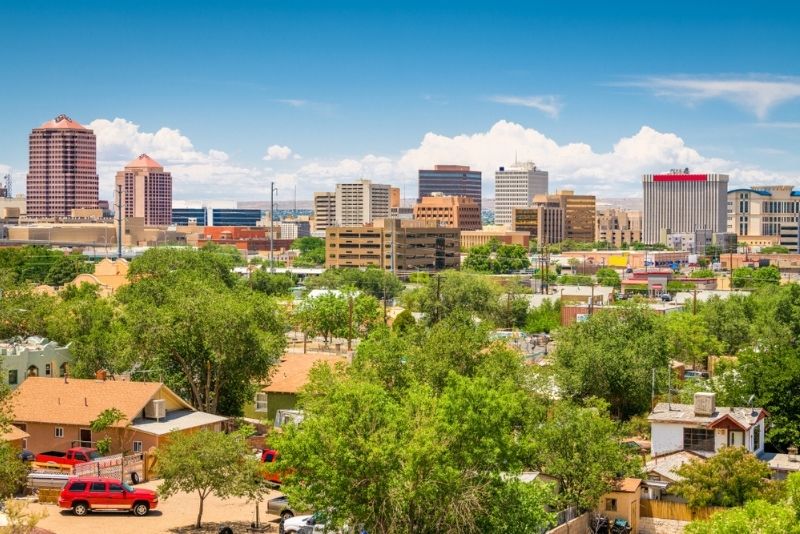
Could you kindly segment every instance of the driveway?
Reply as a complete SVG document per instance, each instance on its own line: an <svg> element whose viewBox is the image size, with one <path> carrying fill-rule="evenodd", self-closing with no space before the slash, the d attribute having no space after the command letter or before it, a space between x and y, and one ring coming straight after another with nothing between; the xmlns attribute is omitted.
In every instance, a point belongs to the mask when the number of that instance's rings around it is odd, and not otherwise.
<svg viewBox="0 0 800 534"><path fill-rule="evenodd" d="M160 499L158 508L144 517L136 517L129 513L121 512L94 512L82 517L76 517L69 511L63 511L55 505L33 503L30 508L35 510L44 509L49 515L39 523L38 527L60 534L110 533L125 534L191 532L211 532L217 533L221 525L230 525L236 533L243 532L255 518L255 505L243 499L234 498L223 500L212 494L204 502L203 529L198 531L191 527L196 520L199 503L197 494L179 493L167 499ZM261 506L261 521L267 523L271 521L271 532L277 532L277 516L265 514L266 501L280 493L272 491L265 499ZM160 481L153 481L136 486L155 490Z"/></svg>

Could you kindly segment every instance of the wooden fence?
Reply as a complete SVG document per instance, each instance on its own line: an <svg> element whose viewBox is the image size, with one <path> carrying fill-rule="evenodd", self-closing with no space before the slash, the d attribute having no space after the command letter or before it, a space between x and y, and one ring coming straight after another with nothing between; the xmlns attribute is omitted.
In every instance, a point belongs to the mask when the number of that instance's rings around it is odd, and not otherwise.
<svg viewBox="0 0 800 534"><path fill-rule="evenodd" d="M726 509L721 507L704 507L693 511L684 503L659 500L641 499L641 507L640 516L647 517L684 521L692 521L696 519L706 519L716 512Z"/></svg>

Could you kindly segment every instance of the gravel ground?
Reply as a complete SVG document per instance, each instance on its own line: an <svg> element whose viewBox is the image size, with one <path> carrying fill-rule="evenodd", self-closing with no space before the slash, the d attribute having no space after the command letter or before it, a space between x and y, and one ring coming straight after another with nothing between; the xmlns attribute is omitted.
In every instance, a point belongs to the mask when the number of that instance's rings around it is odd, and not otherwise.
<svg viewBox="0 0 800 534"><path fill-rule="evenodd" d="M250 524L255 518L255 505L244 500L235 498L224 500L218 498L213 494L205 500L203 519L204 528L200 530L193 529L198 509L199 499L196 494L179 493L165 500L160 499L158 508L144 517L136 517L129 513L121 512L95 512L83 517L76 517L69 511L59 509L56 505L32 504L30 509L45 509L49 515L39 523L39 527L58 534L128 534L218 532L222 525L230 526L236 534L245 533ZM278 495L278 492L272 492L261 505L261 521L270 527L270 532L277 532L277 516L265 514L266 500ZM153 481L136 486L144 488L155 489L159 482Z"/></svg>

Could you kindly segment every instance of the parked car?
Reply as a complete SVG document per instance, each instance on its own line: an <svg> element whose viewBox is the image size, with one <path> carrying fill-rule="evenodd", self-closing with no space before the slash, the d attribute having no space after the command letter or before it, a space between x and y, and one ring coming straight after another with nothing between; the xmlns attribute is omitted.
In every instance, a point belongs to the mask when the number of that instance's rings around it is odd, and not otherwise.
<svg viewBox="0 0 800 534"><path fill-rule="evenodd" d="M276 462L279 454L277 450L271 449L264 449L261 453L261 461L267 464L272 464ZM279 486L282 482L280 473L274 472L269 472L264 475L265 479L270 482Z"/></svg>
<svg viewBox="0 0 800 534"><path fill-rule="evenodd" d="M284 522L284 532L287 534L291 533L302 534L315 534L319 533L332 534L355 534L355 532L346 525L340 529L330 528L326 527L324 515L318 512L312 515L297 516L289 519Z"/></svg>
<svg viewBox="0 0 800 534"><path fill-rule="evenodd" d="M31 451L26 449L22 449L17 455L18 459L24 462L30 462L35 461L36 455Z"/></svg>
<svg viewBox="0 0 800 534"><path fill-rule="evenodd" d="M65 452L53 451L49 451L38 454L34 457L36 462L45 463L51 463L63 465L75 465L95 460L101 457L97 449L84 447L72 447Z"/></svg>
<svg viewBox="0 0 800 534"><path fill-rule="evenodd" d="M684 380L686 379L709 378L709 373L704 371L688 370L683 373Z"/></svg>
<svg viewBox="0 0 800 534"><path fill-rule="evenodd" d="M294 510L289 505L287 496L280 496L269 500L267 503L267 513L277 515L285 521L295 516Z"/></svg>
<svg viewBox="0 0 800 534"><path fill-rule="evenodd" d="M83 516L92 510L119 510L132 511L134 515L139 516L147 515L149 511L156 508L158 504L157 492L146 489L134 488L116 479L95 477L77 477L71 479L60 493L58 504L59 508L71 509L76 516Z"/></svg>
<svg viewBox="0 0 800 534"><path fill-rule="evenodd" d="M668 293L663 293L660 295L660 299L664 302L671 302L672 300L672 296Z"/></svg>

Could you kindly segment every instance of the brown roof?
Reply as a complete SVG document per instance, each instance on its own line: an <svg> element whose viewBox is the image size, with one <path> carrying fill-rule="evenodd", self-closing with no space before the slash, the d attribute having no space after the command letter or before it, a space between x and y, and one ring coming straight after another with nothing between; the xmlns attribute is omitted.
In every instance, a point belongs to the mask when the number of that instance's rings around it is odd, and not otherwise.
<svg viewBox="0 0 800 534"><path fill-rule="evenodd" d="M51 120L44 123L39 127L42 129L65 129L86 130L86 128L78 123L74 121L69 117L62 114Z"/></svg>
<svg viewBox="0 0 800 534"><path fill-rule="evenodd" d="M262 388L263 392L282 393L296 393L307 383L309 372L315 363L321 361L333 366L337 363L347 361L346 357L332 355L328 353L285 353L281 358L280 362L273 373L269 384Z"/></svg>
<svg viewBox="0 0 800 534"><path fill-rule="evenodd" d="M638 491L639 488L643 480L636 478L625 478L618 481L615 485L614 491L621 492L625 492L630 493Z"/></svg>
<svg viewBox="0 0 800 534"><path fill-rule="evenodd" d="M8 431L0 434L0 441L15 441L24 439L30 437L28 433L15 426L11 425Z"/></svg>
<svg viewBox="0 0 800 534"><path fill-rule="evenodd" d="M87 425L106 409L116 408L122 411L130 422L139 415L150 400L158 395L171 397L186 408L192 408L160 382L136 382L124 380L91 380L70 378L66 380L44 377L30 377L25 379L12 395L11 405L15 420L23 422L35 422L71 425Z"/></svg>
<svg viewBox="0 0 800 534"><path fill-rule="evenodd" d="M135 159L128 163L125 167L128 168L164 168L159 163L146 154L141 154Z"/></svg>

